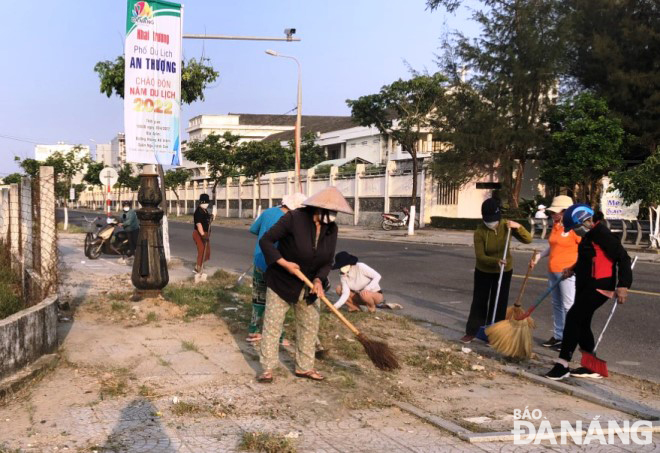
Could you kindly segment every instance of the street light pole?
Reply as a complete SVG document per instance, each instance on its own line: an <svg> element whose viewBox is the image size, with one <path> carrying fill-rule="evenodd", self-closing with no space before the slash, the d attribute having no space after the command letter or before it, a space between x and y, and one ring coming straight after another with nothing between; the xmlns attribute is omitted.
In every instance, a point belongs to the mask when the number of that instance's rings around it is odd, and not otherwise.
<svg viewBox="0 0 660 453"><path fill-rule="evenodd" d="M278 52L269 49L265 51L268 55L290 59L296 62L298 69L297 101L297 111L295 131L294 139L295 143L295 187L298 192L302 192L301 177L300 178L301 157L300 153L301 143L302 113L302 71L300 62L295 57L279 54Z"/></svg>

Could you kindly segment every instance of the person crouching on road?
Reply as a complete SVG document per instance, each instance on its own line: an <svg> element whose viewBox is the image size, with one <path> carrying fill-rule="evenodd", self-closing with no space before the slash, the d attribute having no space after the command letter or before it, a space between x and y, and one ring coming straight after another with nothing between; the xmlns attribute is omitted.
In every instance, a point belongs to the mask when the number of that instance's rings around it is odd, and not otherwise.
<svg viewBox="0 0 660 453"><path fill-rule="evenodd" d="M510 284L513 271L513 261L510 247L504 260L503 255L508 234L507 228L511 229L514 237L521 242L527 244L532 242L531 234L517 222L509 220L504 222L501 217L501 209L499 200L491 198L483 202L481 209L482 213L483 223L478 226L474 234L474 244L476 259L476 267L474 271L474 281L473 298L466 326L466 334L460 339L464 343L470 343L476 335L480 327L491 321L493 312L496 304L495 322L504 320L507 308ZM498 303L495 301L501 266L505 266Z"/></svg>
<svg viewBox="0 0 660 453"><path fill-rule="evenodd" d="M193 217L194 226L193 237L197 250L197 257L194 272L197 273L201 272L203 262L210 260L210 250L209 229L212 218L212 215L208 212L208 208L210 200L208 194L201 194L198 206L195 211Z"/></svg>
<svg viewBox="0 0 660 453"><path fill-rule="evenodd" d="M554 197L550 207L545 210L551 215L553 222L553 227L548 240L549 246L530 263L531 268L534 268L541 258L548 257L548 286L552 287L559 279L559 285L555 287L552 293L553 317L554 328L552 337L542 345L559 351L562 341L566 314L573 304L575 296L575 276L565 279L561 278L563 270L573 266L577 260L578 248L581 239L573 230L565 232L562 221L564 211L573 204L572 198L564 195Z"/></svg>
<svg viewBox="0 0 660 453"><path fill-rule="evenodd" d="M263 318L265 309L267 288L264 276L267 267L264 255L259 245L259 241L270 228L277 223L278 220L288 212L299 208L303 202L307 197L301 193L294 193L283 197L281 206L275 206L264 211L254 222L251 226L249 232L258 236L254 252L253 261L252 306L252 314L251 321L248 327L248 342L255 342L261 340L261 331ZM284 332L279 342L284 345Z"/></svg>
<svg viewBox="0 0 660 453"><path fill-rule="evenodd" d="M341 274L340 279L341 284L336 287L336 291L340 298L334 305L338 310L345 302L349 312L359 311L359 305L366 305L368 309L372 313L376 311L376 306L384 301L384 297L379 285L381 279L381 275L373 269L364 263L358 261L358 258L342 250L335 257L335 263L332 269L339 269Z"/></svg>
<svg viewBox="0 0 660 453"><path fill-rule="evenodd" d="M140 225L135 210L131 208L131 203L125 200L122 204L123 213L122 214L122 220L121 224L128 237L129 245L127 256L134 256L137 245L139 234L139 229Z"/></svg>
<svg viewBox="0 0 660 453"><path fill-rule="evenodd" d="M624 304L633 279L630 258L620 241L602 222L602 213L596 213L588 204L575 204L568 208L563 215L564 231L572 230L583 239L578 246L577 262L562 272L565 278L575 275L575 302L567 314L560 354L554 366L545 376L551 380L560 380L570 375L575 377L598 378L603 376L583 366L571 371L568 365L578 344L582 350L592 354L595 344L594 337L591 328L591 322L595 311L616 294L618 304Z"/></svg>
<svg viewBox="0 0 660 453"><path fill-rule="evenodd" d="M324 380L323 376L314 369L315 353L319 325L320 305L317 297L324 297L323 281L327 279L333 263L338 232L338 228L335 222L337 212L354 213L343 196L335 187L328 187L305 200L303 208L288 212L263 236L259 243L267 263L266 279L267 291L260 355L260 361L263 369L256 379L260 382L273 382L272 370L278 364L278 341L281 334L286 313L292 305L295 311L296 335L296 376L316 380ZM295 275L299 270L313 283L313 290L307 290L305 284Z"/></svg>

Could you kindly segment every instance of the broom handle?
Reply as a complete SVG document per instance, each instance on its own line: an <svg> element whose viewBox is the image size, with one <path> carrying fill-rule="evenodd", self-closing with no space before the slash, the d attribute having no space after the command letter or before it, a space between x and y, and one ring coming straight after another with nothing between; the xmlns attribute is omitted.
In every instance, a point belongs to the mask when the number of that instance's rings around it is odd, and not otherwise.
<svg viewBox="0 0 660 453"><path fill-rule="evenodd" d="M202 258L202 263L199 274L202 274L204 266L206 253L210 238L211 228L213 220L213 216L209 223L209 228L206 235L206 239L207 239L204 243L203 253Z"/></svg>
<svg viewBox="0 0 660 453"><path fill-rule="evenodd" d="M360 334L359 330L347 319L344 316L325 296L319 297L326 305L339 319L354 335L359 336ZM297 277L301 280L311 289L315 288L313 284L298 268L294 272Z"/></svg>
<svg viewBox="0 0 660 453"><path fill-rule="evenodd" d="M618 304L618 300L616 295L613 300L613 305L609 315L593 350L592 354L596 355L596 351L611 320L613 316ZM631 265L631 270L633 269L637 261L638 257L636 255Z"/></svg>
<svg viewBox="0 0 660 453"><path fill-rule="evenodd" d="M495 323L494 322L498 305L500 292L501 288L501 283L502 283L505 266L504 264L500 264L500 273L498 283L493 313L492 315L491 324ZM508 229L503 258L501 259L506 260L507 253L511 234L511 228L506 227Z"/></svg>
<svg viewBox="0 0 660 453"><path fill-rule="evenodd" d="M534 249L532 257L528 266L527 271L525 276L518 296L514 304L514 306L520 306L520 303L526 287L527 282L532 270L532 266L531 264L535 259L538 252L539 251L535 250Z"/></svg>
<svg viewBox="0 0 660 453"><path fill-rule="evenodd" d="M551 286L542 294L538 298L532 306L526 311L522 317L515 319L521 321L522 320L528 318L543 300L561 283L561 279L558 280Z"/></svg>

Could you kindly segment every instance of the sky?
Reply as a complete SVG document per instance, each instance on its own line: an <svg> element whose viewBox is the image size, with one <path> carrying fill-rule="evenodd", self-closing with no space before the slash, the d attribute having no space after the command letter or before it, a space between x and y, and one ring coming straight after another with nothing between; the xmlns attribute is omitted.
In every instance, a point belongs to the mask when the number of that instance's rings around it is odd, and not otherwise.
<svg viewBox="0 0 660 453"><path fill-rule="evenodd" d="M436 56L443 35L452 30L459 30L474 36L477 28L466 18L470 15L465 8L454 15L441 10L432 12L426 9L425 0L190 0L184 3L184 33L284 37L284 28L296 28L300 42L263 42L200 40L183 40L184 59L208 57L220 76L205 92L205 101L182 106L182 130L187 127L188 119L200 114L253 113L283 114L296 107L297 68L293 61L266 55L264 51L270 49L298 58L302 65L303 115L350 115L345 100L376 92L385 84L410 76L410 69L437 72ZM0 54L4 63L0 76L0 177L18 170L13 157L34 157L34 145L61 142L93 146L97 143L108 143L123 127L123 102L119 97L108 98L99 91L99 79L93 68L97 61L112 60L123 53L126 7L126 0L108 0L85 2L78 0L40 1L29 2L3 1L3 25L0 29Z"/></svg>

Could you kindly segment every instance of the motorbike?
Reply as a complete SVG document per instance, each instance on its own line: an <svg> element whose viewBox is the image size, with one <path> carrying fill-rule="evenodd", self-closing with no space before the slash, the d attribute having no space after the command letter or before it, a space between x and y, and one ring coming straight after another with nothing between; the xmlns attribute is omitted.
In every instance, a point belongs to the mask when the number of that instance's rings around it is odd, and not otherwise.
<svg viewBox="0 0 660 453"><path fill-rule="evenodd" d="M88 222L87 233L85 239L84 251L86 256L90 259L98 259L102 253L110 255L120 255L125 258L128 254L130 247L127 233L121 229L116 219L112 218L108 218L104 226L98 218L90 222L86 219ZM98 231L91 231L95 225Z"/></svg>
<svg viewBox="0 0 660 453"><path fill-rule="evenodd" d="M392 230L394 228L407 228L408 226L410 216L408 208L403 208L403 215L401 216L391 213L385 213L381 214L383 218L381 225L382 228L386 231ZM414 223L415 229L419 228L419 220L415 218Z"/></svg>

